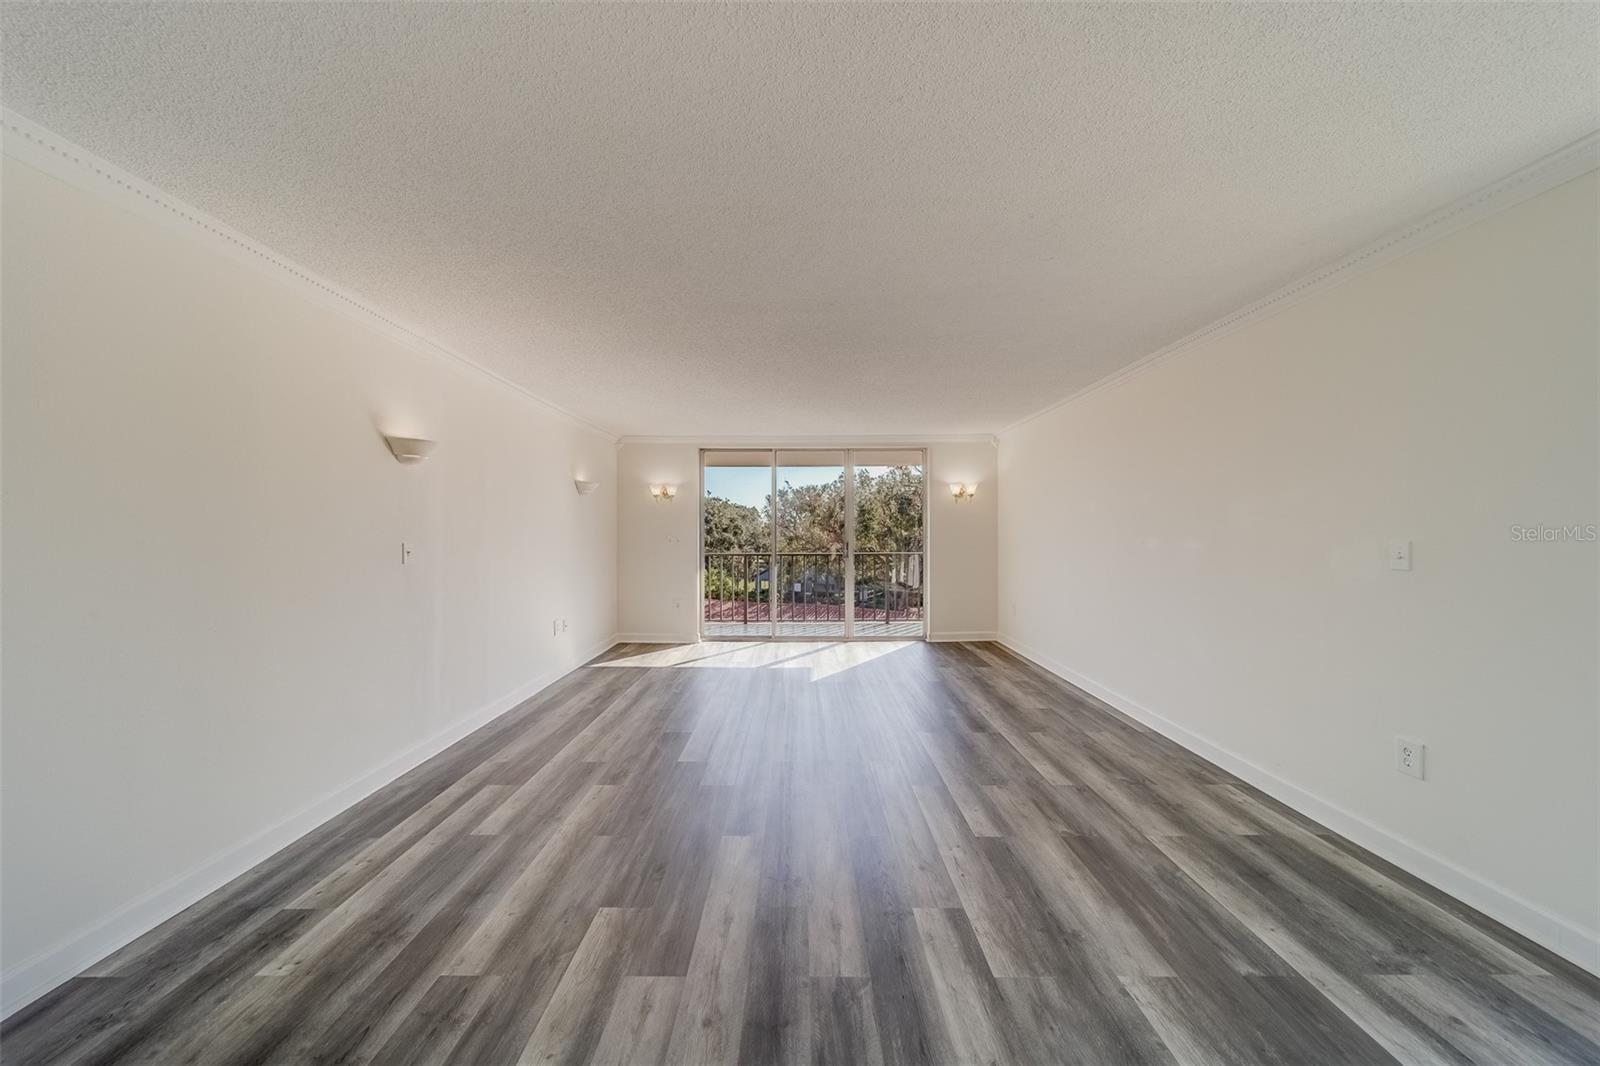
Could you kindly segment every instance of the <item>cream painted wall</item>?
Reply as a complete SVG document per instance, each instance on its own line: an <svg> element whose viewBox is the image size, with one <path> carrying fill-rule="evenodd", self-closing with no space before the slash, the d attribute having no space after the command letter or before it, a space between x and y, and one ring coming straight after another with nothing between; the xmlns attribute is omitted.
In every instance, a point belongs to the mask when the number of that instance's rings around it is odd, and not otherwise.
<svg viewBox="0 0 1600 1066"><path fill-rule="evenodd" d="M699 448L693 445L624 442L618 452L618 630L624 639L667 641L696 639L698 602L698 534ZM996 520L999 492L996 449L989 442L956 442L929 445L930 509L929 518L930 628L933 638L991 639L995 632ZM957 505L949 496L947 482L978 482L977 499ZM666 482L679 485L679 497L671 503L656 502L649 494L649 485Z"/></svg>
<svg viewBox="0 0 1600 1066"><path fill-rule="evenodd" d="M1518 541L1512 526L1595 524L1600 481L1597 181L1591 173L1027 423L1001 437L1000 602L1003 638L1424 876L1593 968L1600 961L1600 707L1597 544ZM1394 770L1397 733L1427 743L1427 781ZM1390 571L1385 551L1396 539L1414 542L1414 571Z"/></svg>
<svg viewBox="0 0 1600 1066"><path fill-rule="evenodd" d="M456 362L409 346L308 294L307 288L9 157L3 171L3 629L3 960L8 1004L58 980L379 784L466 726L484 719L601 650L615 631L616 487L613 441ZM402 467L387 452L379 426L434 437L442 443L427 463ZM576 496L575 473L601 481L593 496ZM402 539L416 547L410 565L399 565Z"/></svg>
<svg viewBox="0 0 1600 1066"><path fill-rule="evenodd" d="M997 472L998 451L991 441L931 444L928 450L930 581L930 638L935 639L992 640L996 633L997 599L997 521L1001 488ZM976 498L958 503L949 493L949 483L976 484Z"/></svg>
<svg viewBox="0 0 1600 1066"><path fill-rule="evenodd" d="M624 443L618 449L616 467L618 522L618 631L621 639L655 642L693 641L697 639L699 449L693 445ZM657 484L677 485L678 496L667 503L651 497L649 486Z"/></svg>

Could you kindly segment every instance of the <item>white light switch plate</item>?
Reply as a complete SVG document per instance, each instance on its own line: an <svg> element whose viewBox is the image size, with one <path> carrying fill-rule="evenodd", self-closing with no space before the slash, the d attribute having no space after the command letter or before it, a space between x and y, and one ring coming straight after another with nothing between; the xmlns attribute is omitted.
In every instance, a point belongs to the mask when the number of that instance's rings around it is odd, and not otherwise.
<svg viewBox="0 0 1600 1066"><path fill-rule="evenodd" d="M1412 570L1411 553L1411 542L1407 540L1393 541L1390 546L1388 556L1390 570L1407 571Z"/></svg>

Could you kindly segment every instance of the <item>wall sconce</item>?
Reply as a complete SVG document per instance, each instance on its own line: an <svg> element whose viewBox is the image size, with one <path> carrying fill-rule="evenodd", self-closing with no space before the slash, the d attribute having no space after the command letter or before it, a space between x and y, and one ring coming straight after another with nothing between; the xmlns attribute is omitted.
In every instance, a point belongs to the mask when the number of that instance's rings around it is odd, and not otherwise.
<svg viewBox="0 0 1600 1066"><path fill-rule="evenodd" d="M577 492L580 496L586 496L593 493L599 486L599 482L580 479L574 479L574 485Z"/></svg>
<svg viewBox="0 0 1600 1066"><path fill-rule="evenodd" d="M650 490L652 497L658 502L670 502L676 495L677 487L673 485L661 484L659 485L651 485Z"/></svg>
<svg viewBox="0 0 1600 1066"><path fill-rule="evenodd" d="M386 435L385 439L394 457L402 464L410 464L420 462L429 456L437 446L435 441L418 438L391 436Z"/></svg>
<svg viewBox="0 0 1600 1066"><path fill-rule="evenodd" d="M951 483L949 487L953 498L956 502L965 501L969 501L975 498L976 492L976 485L971 485L963 483Z"/></svg>

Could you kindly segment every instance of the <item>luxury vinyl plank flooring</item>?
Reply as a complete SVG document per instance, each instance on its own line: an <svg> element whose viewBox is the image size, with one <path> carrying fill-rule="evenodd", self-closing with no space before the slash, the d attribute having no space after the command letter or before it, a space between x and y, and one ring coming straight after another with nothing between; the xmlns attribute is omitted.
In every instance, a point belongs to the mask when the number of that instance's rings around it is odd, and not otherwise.
<svg viewBox="0 0 1600 1066"><path fill-rule="evenodd" d="M0 1029L4 1063L662 1064L667 1063L1600 1063L1600 982L1248 787L1121 714L993 644L786 644L617 647L8 1019Z"/></svg>

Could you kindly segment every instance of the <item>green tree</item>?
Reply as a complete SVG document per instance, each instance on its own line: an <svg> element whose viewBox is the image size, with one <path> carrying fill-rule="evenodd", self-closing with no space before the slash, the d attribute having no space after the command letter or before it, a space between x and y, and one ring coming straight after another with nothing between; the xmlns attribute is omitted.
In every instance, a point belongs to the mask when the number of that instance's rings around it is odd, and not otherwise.
<svg viewBox="0 0 1600 1066"><path fill-rule="evenodd" d="M762 552L768 550L766 517L763 509L736 503L708 493L704 505L704 524L705 548L707 552Z"/></svg>
<svg viewBox="0 0 1600 1066"><path fill-rule="evenodd" d="M924 477L920 467L894 466L875 474L870 469L858 469L856 488L856 549L865 552L916 552L923 548L923 509Z"/></svg>
<svg viewBox="0 0 1600 1066"><path fill-rule="evenodd" d="M766 509L738 503L708 493L703 506L705 549L708 555L705 576L705 595L712 600L765 599L755 580L756 575L767 567L765 557L770 548ZM751 553L745 557L716 553Z"/></svg>
<svg viewBox="0 0 1600 1066"><path fill-rule="evenodd" d="M922 550L924 476L920 467L896 466L878 469L860 468L856 471L856 547L863 552L916 552ZM843 472L834 480L820 484L795 485L786 481L778 490L778 549L780 553L842 554L845 549L845 507ZM769 548L768 538L772 516L771 497L759 508L707 494L704 513L705 545L707 552L766 552Z"/></svg>
<svg viewBox="0 0 1600 1066"><path fill-rule="evenodd" d="M842 554L845 546L844 495L844 477L842 471L839 477L828 483L795 486L787 482L779 488L779 509L778 549L780 553L800 552L826 554Z"/></svg>

